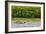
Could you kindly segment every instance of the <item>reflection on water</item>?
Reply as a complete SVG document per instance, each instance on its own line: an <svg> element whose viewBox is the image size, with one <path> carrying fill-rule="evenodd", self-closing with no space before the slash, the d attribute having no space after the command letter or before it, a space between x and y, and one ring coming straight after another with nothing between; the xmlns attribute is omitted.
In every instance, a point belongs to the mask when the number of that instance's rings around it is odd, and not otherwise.
<svg viewBox="0 0 46 34"><path fill-rule="evenodd" d="M41 23L42 22L12 22L11 25L12 23L12 28L16 28L27 27L40 27Z"/></svg>

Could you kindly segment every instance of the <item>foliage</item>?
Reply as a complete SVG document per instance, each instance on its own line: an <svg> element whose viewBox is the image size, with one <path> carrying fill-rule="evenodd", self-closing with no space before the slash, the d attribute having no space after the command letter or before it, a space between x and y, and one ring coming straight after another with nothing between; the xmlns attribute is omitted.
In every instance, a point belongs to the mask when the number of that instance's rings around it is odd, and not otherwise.
<svg viewBox="0 0 46 34"><path fill-rule="evenodd" d="M12 17L15 18L13 17L25 18L40 18L41 14L41 7L37 7L31 6L12 6Z"/></svg>

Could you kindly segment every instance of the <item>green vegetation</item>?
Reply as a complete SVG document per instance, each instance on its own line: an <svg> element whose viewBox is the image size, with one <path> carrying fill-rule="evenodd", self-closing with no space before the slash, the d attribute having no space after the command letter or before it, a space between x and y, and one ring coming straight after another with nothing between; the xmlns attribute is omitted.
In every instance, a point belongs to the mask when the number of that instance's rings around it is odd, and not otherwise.
<svg viewBox="0 0 46 34"><path fill-rule="evenodd" d="M39 18L14 18L14 21L21 22L38 22L42 20Z"/></svg>
<svg viewBox="0 0 46 34"><path fill-rule="evenodd" d="M12 6L12 18L17 18L15 17L22 18L40 18L41 14L41 7L37 7L31 6Z"/></svg>
<svg viewBox="0 0 46 34"><path fill-rule="evenodd" d="M41 7L28 6L12 6L12 19L19 22L19 21L32 22L36 22L41 21Z"/></svg>

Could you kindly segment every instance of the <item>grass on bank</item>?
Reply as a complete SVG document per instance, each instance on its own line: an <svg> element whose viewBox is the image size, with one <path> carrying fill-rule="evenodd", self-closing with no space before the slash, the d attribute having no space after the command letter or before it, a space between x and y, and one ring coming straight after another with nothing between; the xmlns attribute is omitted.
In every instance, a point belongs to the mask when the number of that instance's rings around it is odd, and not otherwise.
<svg viewBox="0 0 46 34"><path fill-rule="evenodd" d="M12 22L13 21L24 22L40 22L42 20L39 18L13 18Z"/></svg>

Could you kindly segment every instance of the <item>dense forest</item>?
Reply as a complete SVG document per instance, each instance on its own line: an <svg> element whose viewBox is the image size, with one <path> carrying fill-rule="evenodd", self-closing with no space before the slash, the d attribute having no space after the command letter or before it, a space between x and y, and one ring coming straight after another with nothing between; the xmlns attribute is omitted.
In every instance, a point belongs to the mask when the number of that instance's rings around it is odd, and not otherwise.
<svg viewBox="0 0 46 34"><path fill-rule="evenodd" d="M12 17L14 18L18 17L16 18L40 18L41 14L41 7L37 7L31 6L12 6Z"/></svg>

